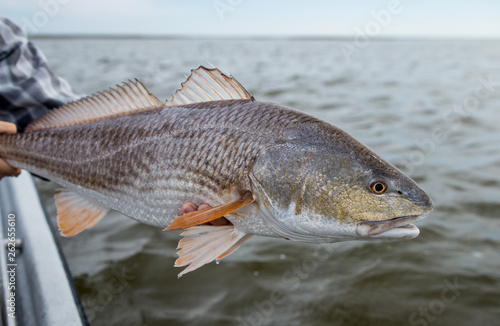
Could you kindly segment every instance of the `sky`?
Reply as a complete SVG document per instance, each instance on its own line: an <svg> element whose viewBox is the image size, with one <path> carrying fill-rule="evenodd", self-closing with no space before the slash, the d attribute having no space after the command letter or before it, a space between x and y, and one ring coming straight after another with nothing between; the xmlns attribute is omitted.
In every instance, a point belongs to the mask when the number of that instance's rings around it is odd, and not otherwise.
<svg viewBox="0 0 500 326"><path fill-rule="evenodd" d="M361 37L365 35L372 37L462 38L500 38L500 0L444 0L440 1L422 0L355 0L351 1L287 0L193 0L189 1L157 0L37 0L30 1L2 0L0 14L12 20L31 35L62 34L174 35L231 36L241 35L250 36L304 36Z"/></svg>

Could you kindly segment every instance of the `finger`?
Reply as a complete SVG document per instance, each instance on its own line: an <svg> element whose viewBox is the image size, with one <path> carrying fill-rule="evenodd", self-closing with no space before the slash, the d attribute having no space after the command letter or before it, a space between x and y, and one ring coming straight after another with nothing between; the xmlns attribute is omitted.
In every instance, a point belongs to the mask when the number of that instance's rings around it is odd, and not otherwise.
<svg viewBox="0 0 500 326"><path fill-rule="evenodd" d="M226 217L222 217L215 220L208 222L212 225L215 226L219 226L228 225L232 223L225 218Z"/></svg>
<svg viewBox="0 0 500 326"><path fill-rule="evenodd" d="M0 177L7 176L18 176L21 172L21 170L10 166L5 161L0 159ZM15 124L8 122L0 121L0 133L15 133L17 132L17 128Z"/></svg>
<svg viewBox="0 0 500 326"><path fill-rule="evenodd" d="M17 131L17 127L15 124L8 122L0 121L0 133L16 133Z"/></svg>
<svg viewBox="0 0 500 326"><path fill-rule="evenodd" d="M207 204L201 204L197 209L197 210L201 210L209 208L211 208L211 206Z"/></svg>
<svg viewBox="0 0 500 326"><path fill-rule="evenodd" d="M0 176L18 176L21 172L21 170L17 168L12 167L5 162L5 161L0 159Z"/></svg>
<svg viewBox="0 0 500 326"><path fill-rule="evenodd" d="M196 205L190 202L185 202L181 208L182 209L178 212L178 216L180 216L184 214L196 211L198 208Z"/></svg>

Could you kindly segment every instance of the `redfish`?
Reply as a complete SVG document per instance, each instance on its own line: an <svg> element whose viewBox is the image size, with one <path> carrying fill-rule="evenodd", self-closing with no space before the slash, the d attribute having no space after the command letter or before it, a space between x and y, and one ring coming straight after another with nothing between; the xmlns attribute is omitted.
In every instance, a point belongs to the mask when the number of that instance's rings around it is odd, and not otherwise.
<svg viewBox="0 0 500 326"><path fill-rule="evenodd" d="M432 200L412 179L345 132L326 122L305 113L276 104L256 101L234 78L213 69L198 67L170 100L162 103L137 80L56 109L30 124L23 134L0 135L0 156L13 166L24 169L61 185L65 189L56 195L59 228L62 236L73 236L95 225L111 210L115 210L140 222L165 229L184 229L175 266L188 266L179 276L214 260L219 260L230 254L253 235L268 236L313 243L335 242L348 240L409 239L417 236L420 230L411 223L425 217L433 208ZM180 216L176 215L185 202L206 203L212 207ZM224 216L231 225L217 226L206 223Z"/></svg>

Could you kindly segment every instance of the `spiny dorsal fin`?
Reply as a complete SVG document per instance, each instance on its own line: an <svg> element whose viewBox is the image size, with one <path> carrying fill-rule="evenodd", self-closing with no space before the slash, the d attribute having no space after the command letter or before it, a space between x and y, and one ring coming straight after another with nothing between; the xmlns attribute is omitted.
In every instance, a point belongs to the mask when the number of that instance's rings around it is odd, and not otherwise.
<svg viewBox="0 0 500 326"><path fill-rule="evenodd" d="M64 189L61 192L55 195L58 217L58 224L61 235L68 237L74 236L86 229L90 228L99 222L109 211L109 209L101 207L89 201L77 194L68 190Z"/></svg>
<svg viewBox="0 0 500 326"><path fill-rule="evenodd" d="M98 93L94 95L68 104L50 112L28 125L25 132L30 132L38 130L81 124L129 114L135 112L145 111L165 106L154 95L150 94L146 88L136 79L108 91Z"/></svg>
<svg viewBox="0 0 500 326"><path fill-rule="evenodd" d="M252 236L236 228L232 225L226 226L220 226L202 225L189 228L181 234L183 237L179 242L177 249L181 249L177 253L179 257L176 261L174 266L177 267L189 266L182 271L178 276L179 277L204 265L214 260L218 261L232 253L242 244Z"/></svg>
<svg viewBox="0 0 500 326"><path fill-rule="evenodd" d="M195 103L221 100L244 99L254 99L235 78L226 75L216 68L211 69L201 66L199 68L191 70L191 74L185 82L181 84L182 88L176 91L171 101L166 101L165 106L178 106Z"/></svg>

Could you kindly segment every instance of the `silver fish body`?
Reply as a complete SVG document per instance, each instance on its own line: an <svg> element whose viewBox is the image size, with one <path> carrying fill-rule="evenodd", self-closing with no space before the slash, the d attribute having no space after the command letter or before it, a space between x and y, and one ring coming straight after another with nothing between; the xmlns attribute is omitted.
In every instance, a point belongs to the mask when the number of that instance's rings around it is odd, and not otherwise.
<svg viewBox="0 0 500 326"><path fill-rule="evenodd" d="M70 237L94 225L112 208L143 223L168 229L185 228L176 266L189 266L181 275L215 259L221 259L230 254L252 235L272 236L307 242L332 242L356 239L405 239L417 237L419 230L411 222L424 218L433 208L432 200L410 178L339 128L307 114L275 104L255 101L237 81L217 70L199 67L171 100L162 104L139 83L131 83L63 107L32 123L24 134L0 135L0 156L13 166L25 169L60 184L68 190L56 197L61 231ZM179 211L185 202L210 204L213 208L178 216ZM203 224L223 215L231 222L230 226L208 226Z"/></svg>

